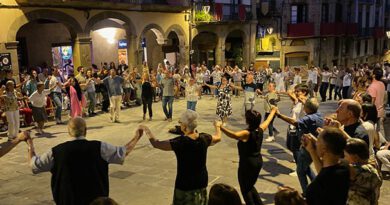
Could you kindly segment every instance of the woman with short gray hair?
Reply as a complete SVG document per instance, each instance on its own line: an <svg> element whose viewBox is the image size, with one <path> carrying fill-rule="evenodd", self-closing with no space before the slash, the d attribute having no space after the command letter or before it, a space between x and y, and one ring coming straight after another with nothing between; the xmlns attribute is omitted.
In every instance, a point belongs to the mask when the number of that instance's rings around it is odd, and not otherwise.
<svg viewBox="0 0 390 205"><path fill-rule="evenodd" d="M199 133L196 131L198 115L195 111L187 110L181 116L179 122L180 128L183 133L181 136L168 140L161 141L155 138L149 128L143 125L138 128L144 130L148 137L153 147L166 151L174 151L177 159L177 173L173 201L173 205L184 205L188 204L207 205L207 194L208 174L206 166L207 150L208 147L217 143L221 140L221 122L214 123L215 128L216 130L214 136L206 133Z"/></svg>

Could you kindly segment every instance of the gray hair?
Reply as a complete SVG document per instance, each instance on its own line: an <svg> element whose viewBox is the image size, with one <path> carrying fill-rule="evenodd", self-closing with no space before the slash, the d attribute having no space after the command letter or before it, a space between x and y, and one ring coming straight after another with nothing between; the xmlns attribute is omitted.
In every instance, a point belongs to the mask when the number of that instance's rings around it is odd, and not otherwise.
<svg viewBox="0 0 390 205"><path fill-rule="evenodd" d="M185 125L189 132L190 131L194 131L197 126L197 119L199 115L195 111L187 109L184 113L183 112L180 118L180 122L184 125Z"/></svg>
<svg viewBox="0 0 390 205"><path fill-rule="evenodd" d="M306 100L304 107L305 107L311 112L309 113L307 114L316 113L318 111L319 107L319 103L317 99L315 98L310 98Z"/></svg>
<svg viewBox="0 0 390 205"><path fill-rule="evenodd" d="M68 132L71 137L75 137L75 138L83 136L86 137L86 123L84 119L80 117L77 117L70 119L68 123Z"/></svg>

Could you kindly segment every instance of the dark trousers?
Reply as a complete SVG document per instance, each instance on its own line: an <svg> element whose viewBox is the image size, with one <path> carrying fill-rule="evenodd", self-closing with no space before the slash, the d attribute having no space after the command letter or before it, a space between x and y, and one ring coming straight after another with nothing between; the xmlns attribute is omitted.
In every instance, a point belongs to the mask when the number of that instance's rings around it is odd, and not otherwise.
<svg viewBox="0 0 390 205"><path fill-rule="evenodd" d="M328 100L332 100L332 95L333 97L332 93L333 95L333 91L335 87L335 84L330 84L329 89L329 96Z"/></svg>
<svg viewBox="0 0 390 205"><path fill-rule="evenodd" d="M337 97L340 101L342 99L341 90L342 92L342 87L340 86L336 86L335 89L335 93L334 98L336 101Z"/></svg>
<svg viewBox="0 0 390 205"><path fill-rule="evenodd" d="M343 99L349 99L349 90L350 86L344 86L342 89L342 95Z"/></svg>
<svg viewBox="0 0 390 205"><path fill-rule="evenodd" d="M247 205L261 205L263 204L257 191L255 187L254 186L258 178L260 171L262 167L263 161L261 156L257 157L250 157L240 158L239 166L238 171L238 179L242 195L246 204Z"/></svg>
<svg viewBox="0 0 390 205"><path fill-rule="evenodd" d="M149 116L151 119L153 115L152 106L153 98L142 98L143 110L143 114L145 115L148 109L149 115Z"/></svg>
<svg viewBox="0 0 390 205"><path fill-rule="evenodd" d="M320 93L322 101L326 101L326 95L329 85L330 84L326 82L322 82L320 88Z"/></svg>
<svg viewBox="0 0 390 205"><path fill-rule="evenodd" d="M271 121L268 127L269 135L270 136L274 136L273 133L274 129L275 129L273 125L273 124L275 117L271 120ZM267 111L265 114L264 121L267 119L270 114L271 113L267 113Z"/></svg>
<svg viewBox="0 0 390 205"><path fill-rule="evenodd" d="M102 106L101 110L105 112L108 112L108 107L109 109L110 103L109 96L107 91L102 91L102 98L103 98L102 102Z"/></svg>
<svg viewBox="0 0 390 205"><path fill-rule="evenodd" d="M256 83L257 89L260 89L260 91L263 91L263 83Z"/></svg>

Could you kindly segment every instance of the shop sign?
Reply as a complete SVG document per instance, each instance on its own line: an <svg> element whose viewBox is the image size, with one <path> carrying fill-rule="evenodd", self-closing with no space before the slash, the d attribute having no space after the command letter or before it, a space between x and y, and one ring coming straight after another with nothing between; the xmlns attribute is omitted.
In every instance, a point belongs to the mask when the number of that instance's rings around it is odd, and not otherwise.
<svg viewBox="0 0 390 205"><path fill-rule="evenodd" d="M11 56L11 54L9 53L0 53L0 70L7 70L12 69Z"/></svg>

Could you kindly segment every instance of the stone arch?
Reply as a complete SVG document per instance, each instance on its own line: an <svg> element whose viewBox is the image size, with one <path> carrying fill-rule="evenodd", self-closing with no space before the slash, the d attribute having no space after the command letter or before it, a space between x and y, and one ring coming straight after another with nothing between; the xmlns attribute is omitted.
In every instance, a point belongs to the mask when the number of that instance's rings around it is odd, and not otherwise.
<svg viewBox="0 0 390 205"><path fill-rule="evenodd" d="M70 33L72 38L75 38L77 35L77 33L82 33L83 29L82 28L76 19L69 15L60 11L55 10L43 9L37 9L39 10L34 10L25 14L24 15L19 17L14 21L10 27L8 32L7 41L10 42L15 41L17 33L22 26L32 21L40 19L43 19L55 21L63 24L67 27Z"/></svg>
<svg viewBox="0 0 390 205"><path fill-rule="evenodd" d="M164 39L167 39L170 32L175 32L179 39L180 43L181 46L188 45L187 43L187 39L183 28L180 26L176 24L172 25L166 30L164 37Z"/></svg>
<svg viewBox="0 0 390 205"><path fill-rule="evenodd" d="M144 28L140 34L140 38L139 41L141 41L142 35L148 31L149 30L150 30L154 33L157 38L156 41L157 39L158 44L163 45L161 44L165 44L166 38L165 39L165 34L163 30L159 25L155 24L152 23L144 27Z"/></svg>
<svg viewBox="0 0 390 205"><path fill-rule="evenodd" d="M118 19L124 22L123 28L125 29L128 35L132 35L136 36L137 32L136 33L136 29L132 21L127 16L123 14L118 12L109 11L106 11L99 13L90 18L87 23L84 30L85 33L88 33L92 30L94 25L100 21L111 18Z"/></svg>
<svg viewBox="0 0 390 205"><path fill-rule="evenodd" d="M244 45L248 40L247 36L250 36L245 32L246 31L239 28L234 28L233 26L233 28L228 30L223 37L223 40L226 41L226 38L232 33L238 31L241 33L241 36L243 40Z"/></svg>

